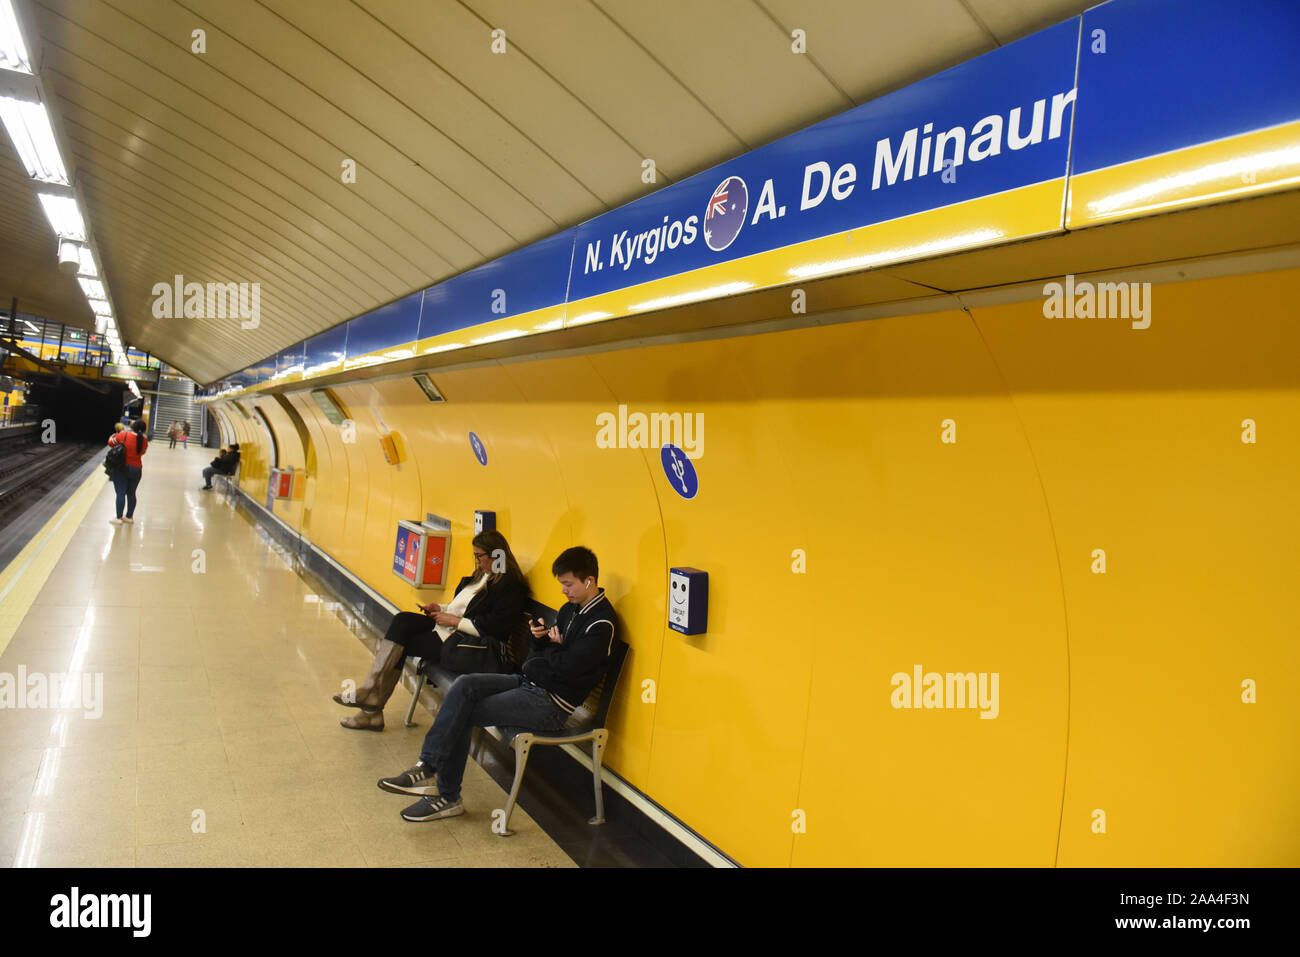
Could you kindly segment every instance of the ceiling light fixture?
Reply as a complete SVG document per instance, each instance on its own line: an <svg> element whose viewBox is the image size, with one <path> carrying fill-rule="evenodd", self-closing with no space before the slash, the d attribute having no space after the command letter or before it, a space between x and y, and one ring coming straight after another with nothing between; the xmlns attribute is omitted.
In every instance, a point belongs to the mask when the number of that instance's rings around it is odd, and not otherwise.
<svg viewBox="0 0 1300 957"><path fill-rule="evenodd" d="M63 239L69 239L84 243L86 239L84 222L75 199L71 197L40 193L38 197L45 213L56 235Z"/></svg>
<svg viewBox="0 0 1300 957"><path fill-rule="evenodd" d="M107 295L101 280L95 279L78 277L78 281L88 299L107 299Z"/></svg>
<svg viewBox="0 0 1300 957"><path fill-rule="evenodd" d="M56 142L45 104L0 95L0 117L30 177L44 183L68 186L71 182Z"/></svg>
<svg viewBox="0 0 1300 957"><path fill-rule="evenodd" d="M88 246L83 245L78 247L79 261L78 276L97 277L99 275L91 248Z"/></svg>
<svg viewBox="0 0 1300 957"><path fill-rule="evenodd" d="M32 71L29 56L10 0L0 0L0 68L31 75Z"/></svg>

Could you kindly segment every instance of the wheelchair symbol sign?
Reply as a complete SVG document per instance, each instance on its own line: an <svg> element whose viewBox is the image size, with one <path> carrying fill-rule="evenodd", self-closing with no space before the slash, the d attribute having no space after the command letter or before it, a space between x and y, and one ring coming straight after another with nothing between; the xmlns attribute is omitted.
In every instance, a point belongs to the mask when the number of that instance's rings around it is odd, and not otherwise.
<svg viewBox="0 0 1300 957"><path fill-rule="evenodd" d="M671 444L666 444L661 449L661 460L668 482L681 497L688 500L692 499L697 495L699 488L699 480L693 464L681 449Z"/></svg>

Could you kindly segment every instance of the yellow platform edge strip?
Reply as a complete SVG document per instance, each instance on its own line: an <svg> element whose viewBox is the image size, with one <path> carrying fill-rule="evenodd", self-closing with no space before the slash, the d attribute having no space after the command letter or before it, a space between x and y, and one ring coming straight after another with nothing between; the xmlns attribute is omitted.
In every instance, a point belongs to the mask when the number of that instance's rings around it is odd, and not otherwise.
<svg viewBox="0 0 1300 957"><path fill-rule="evenodd" d="M0 574L0 655L6 649L97 496L106 484L107 478L99 470L92 472Z"/></svg>

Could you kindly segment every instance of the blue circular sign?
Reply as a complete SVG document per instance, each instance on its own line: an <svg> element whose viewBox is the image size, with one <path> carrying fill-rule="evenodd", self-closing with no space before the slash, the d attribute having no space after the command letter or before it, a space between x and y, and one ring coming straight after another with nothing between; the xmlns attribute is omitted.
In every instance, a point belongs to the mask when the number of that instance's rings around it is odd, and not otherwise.
<svg viewBox="0 0 1300 957"><path fill-rule="evenodd" d="M475 432L469 431L468 436L472 449L476 458L482 466L487 466L487 454L486 449L481 439L477 436Z"/></svg>
<svg viewBox="0 0 1300 957"><path fill-rule="evenodd" d="M697 495L699 488L698 476L693 464L683 450L671 444L665 444L661 449L661 460L668 482L681 497L688 500L692 499Z"/></svg>
<svg viewBox="0 0 1300 957"><path fill-rule="evenodd" d="M708 202L703 223L703 234L709 248L716 252L724 251L735 240L744 224L747 212L747 188L744 180L737 176L731 176L722 182L714 191Z"/></svg>

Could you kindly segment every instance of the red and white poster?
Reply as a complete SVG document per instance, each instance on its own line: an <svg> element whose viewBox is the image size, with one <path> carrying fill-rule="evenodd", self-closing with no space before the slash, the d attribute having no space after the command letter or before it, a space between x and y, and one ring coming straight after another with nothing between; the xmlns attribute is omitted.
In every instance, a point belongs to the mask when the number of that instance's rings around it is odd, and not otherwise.
<svg viewBox="0 0 1300 957"><path fill-rule="evenodd" d="M431 535L427 539L424 567L423 584L430 585L437 585L444 584L445 574L445 558L447 542L446 538Z"/></svg>

